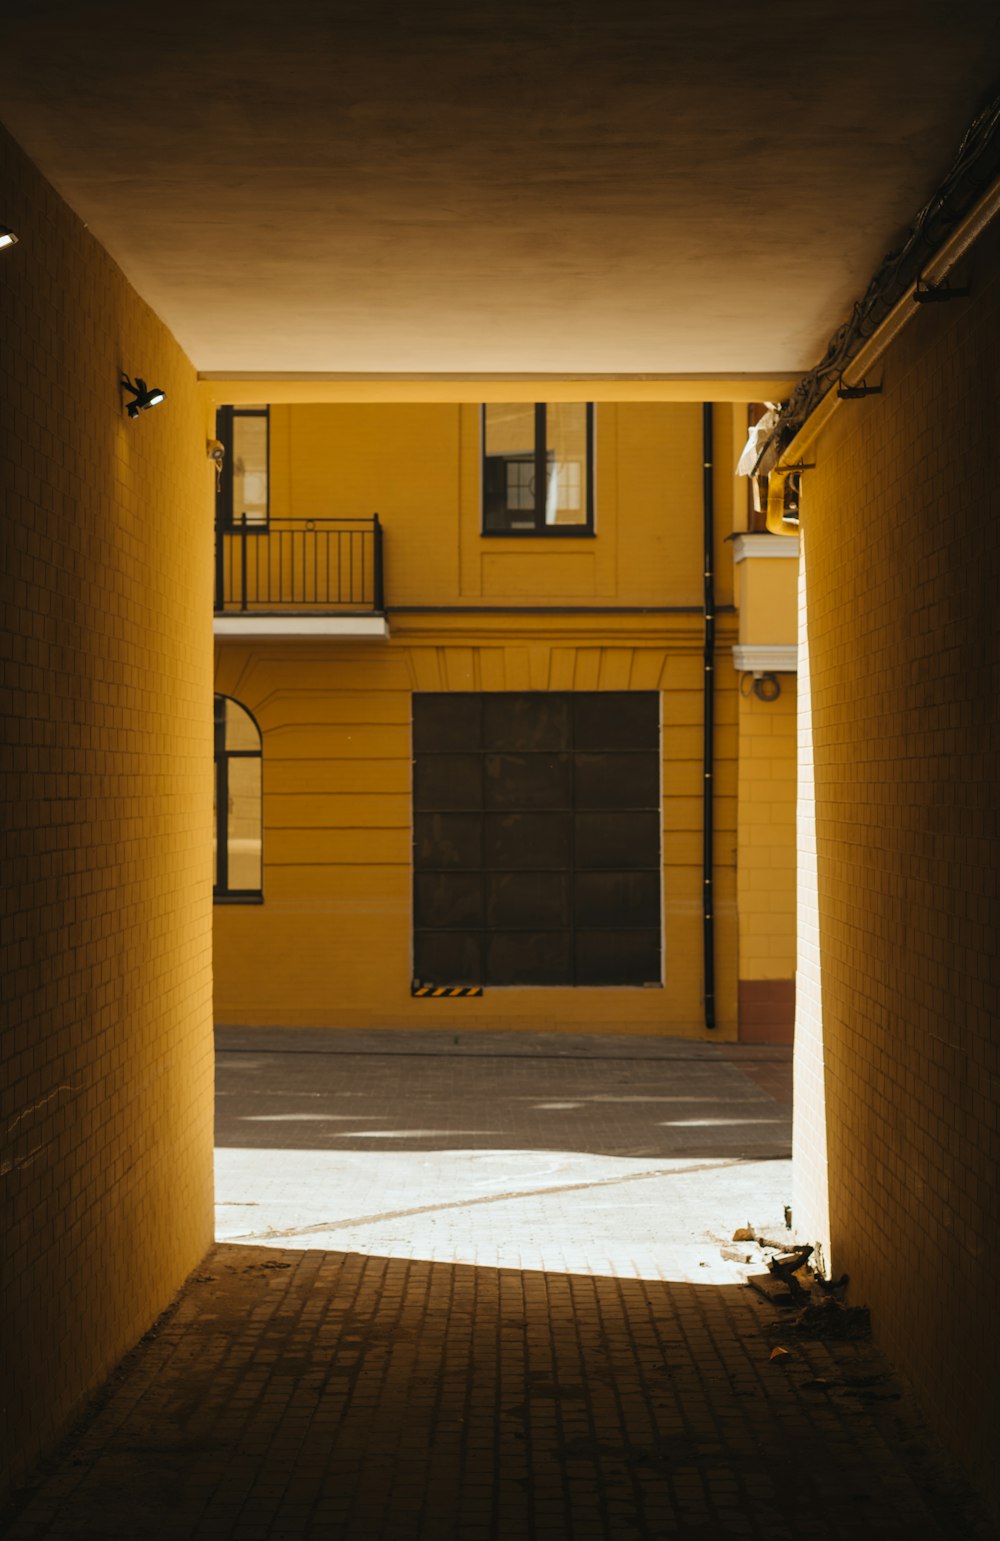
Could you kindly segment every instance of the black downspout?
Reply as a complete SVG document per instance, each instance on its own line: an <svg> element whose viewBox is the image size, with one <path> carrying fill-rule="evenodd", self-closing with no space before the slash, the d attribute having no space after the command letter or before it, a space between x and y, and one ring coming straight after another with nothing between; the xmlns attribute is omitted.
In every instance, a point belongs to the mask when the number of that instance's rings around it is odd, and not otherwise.
<svg viewBox="0 0 1000 1541"><path fill-rule="evenodd" d="M384 594L383 555L383 533L378 513L372 515L373 521L373 607L376 614L384 614L385 609Z"/></svg>
<svg viewBox="0 0 1000 1541"><path fill-rule="evenodd" d="M221 615L225 609L225 553L223 529L221 518L217 510L215 521L215 613Z"/></svg>
<svg viewBox="0 0 1000 1541"><path fill-rule="evenodd" d="M703 929L704 1017L706 1029L715 1029L714 862L714 674L715 650L713 405L705 402L702 408L704 586L703 776Z"/></svg>

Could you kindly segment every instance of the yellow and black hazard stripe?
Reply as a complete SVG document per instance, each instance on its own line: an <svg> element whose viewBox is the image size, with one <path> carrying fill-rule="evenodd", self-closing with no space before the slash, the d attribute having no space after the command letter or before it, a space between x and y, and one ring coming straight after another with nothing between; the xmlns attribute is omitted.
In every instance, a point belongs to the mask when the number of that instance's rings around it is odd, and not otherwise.
<svg viewBox="0 0 1000 1541"><path fill-rule="evenodd" d="M414 983L411 988L412 996L422 998L454 998L477 997L482 996L484 988L480 985L464 986L443 986L419 983Z"/></svg>

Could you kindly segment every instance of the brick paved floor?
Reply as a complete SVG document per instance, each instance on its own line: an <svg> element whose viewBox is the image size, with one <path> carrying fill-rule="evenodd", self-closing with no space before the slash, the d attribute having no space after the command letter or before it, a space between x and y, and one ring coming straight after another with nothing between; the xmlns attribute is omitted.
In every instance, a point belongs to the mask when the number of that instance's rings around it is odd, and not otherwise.
<svg viewBox="0 0 1000 1541"><path fill-rule="evenodd" d="M155 1329L121 1367L81 1427L9 1517L8 1541L299 1541L506 1541L506 1537L788 1541L797 1536L912 1541L992 1535L925 1429L908 1393L867 1342L799 1340L774 1309L737 1281L706 1283L691 1247L718 1255L718 1240L660 1215L666 1242L654 1249L650 1206L625 1221L604 1207L583 1222L598 1193L628 1212L636 1193L659 1192L661 1210L714 1163L721 1183L783 1169L788 1109L728 1054L599 1054L593 1040L580 1057L537 1044L447 1055L438 1041L422 1056L346 1043L338 1065L261 1052L262 1072L222 1060L220 1132L238 1158L266 1156L279 1173L270 1213L299 1230L302 1168L285 1157L345 1161L347 1203L323 1193L320 1232L276 1244L220 1242ZM420 1214L358 1224L350 1172L381 1155L379 1134L402 1132L410 1166L475 1157L508 1155L667 1165L666 1177L617 1169L559 1222L553 1183L537 1180L526 1200L510 1196L511 1169L495 1194L448 1197L447 1227L428 1238ZM510 1267L441 1255L467 1245L495 1253L527 1204L537 1226L584 1226L581 1267ZM301 1112L302 1092L319 1093L307 1110L329 1109L333 1092L357 1093L358 1127L339 1156L322 1119L265 1121L275 1112ZM616 1097L698 1097L698 1119L672 1119L670 1101L601 1103L613 1075ZM491 1240L462 1238L478 1213L502 1213ZM351 1246L315 1246L340 1214ZM717 1225L728 1207L724 1191L705 1189ZM254 1181L261 1168L235 1162L232 1180ZM749 1115L712 1124L712 1106ZM536 1236L526 1250L543 1257L550 1240ZM744 1208L747 1192L734 1190L730 1207ZM777 1341L791 1353L771 1361Z"/></svg>

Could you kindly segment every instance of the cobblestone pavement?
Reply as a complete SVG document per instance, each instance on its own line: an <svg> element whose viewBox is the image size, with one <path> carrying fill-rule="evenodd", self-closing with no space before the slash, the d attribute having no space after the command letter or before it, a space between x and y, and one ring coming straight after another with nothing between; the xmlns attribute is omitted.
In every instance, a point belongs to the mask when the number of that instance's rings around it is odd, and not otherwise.
<svg viewBox="0 0 1000 1541"><path fill-rule="evenodd" d="M720 1244L707 1230L740 1217L753 1198L752 1173L780 1175L760 1203L775 1201L787 1175L787 1053L591 1040L579 1055L565 1042L503 1040L501 1047L430 1044L424 1054L347 1034L321 1063L300 1034L281 1055L233 1036L220 1060L220 1136L233 1183L260 1182L269 1164L275 1185L262 1207L295 1236L261 1244L257 1216L242 1241L219 1243L151 1334L122 1365L81 1426L7 1519L9 1541L356 1541L506 1541L506 1537L787 1541L800 1537L921 1541L994 1535L927 1433L908 1393L867 1341L805 1339L731 1272L712 1283L698 1263ZM565 1172L532 1177L520 1199L521 1168L497 1169L503 1153L531 1162L588 1160L608 1167L569 1209ZM483 1261L513 1245L523 1209L534 1217L521 1251L579 1261L527 1266ZM315 1203L319 1229L303 1234L303 1159L319 1161L328 1188ZM699 1168L715 1171L708 1228L684 1208ZM335 1146L330 1121L279 1118L356 1104L353 1133ZM426 1214L385 1213L424 1191L440 1228L425 1232ZM495 1192L471 1187L480 1157L494 1159ZM394 1176L382 1163L384 1134L403 1135ZM457 1170L467 1188L434 1197L434 1180ZM663 1245L657 1246L650 1192L658 1194ZM407 1188L405 1165L433 1164ZM582 1240L547 1235L561 1226L583 1231ZM358 1182L372 1210L357 1211ZM348 1197L334 1203L338 1171ZM478 1230L477 1214L503 1215Z"/></svg>

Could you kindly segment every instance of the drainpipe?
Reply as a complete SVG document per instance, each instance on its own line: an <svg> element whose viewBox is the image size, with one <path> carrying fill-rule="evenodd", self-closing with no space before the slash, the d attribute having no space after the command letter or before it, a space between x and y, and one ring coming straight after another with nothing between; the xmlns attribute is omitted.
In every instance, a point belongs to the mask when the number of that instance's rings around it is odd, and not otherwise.
<svg viewBox="0 0 1000 1541"><path fill-rule="evenodd" d="M704 1021L706 1029L715 1029L714 864L714 656L715 652L713 407L711 403L702 403L704 603L703 766L703 935Z"/></svg>

